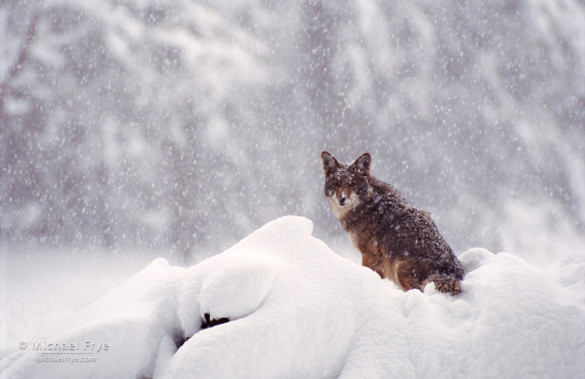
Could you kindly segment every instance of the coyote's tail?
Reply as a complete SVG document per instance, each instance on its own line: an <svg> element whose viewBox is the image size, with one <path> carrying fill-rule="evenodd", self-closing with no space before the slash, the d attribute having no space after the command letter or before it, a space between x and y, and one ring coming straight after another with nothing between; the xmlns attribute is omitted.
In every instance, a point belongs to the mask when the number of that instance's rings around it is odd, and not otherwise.
<svg viewBox="0 0 585 379"><path fill-rule="evenodd" d="M461 292L461 288L460 281L453 277L443 274L433 274L428 277L423 283L423 289L429 282L433 282L437 291L445 293L450 293L451 295L455 295Z"/></svg>

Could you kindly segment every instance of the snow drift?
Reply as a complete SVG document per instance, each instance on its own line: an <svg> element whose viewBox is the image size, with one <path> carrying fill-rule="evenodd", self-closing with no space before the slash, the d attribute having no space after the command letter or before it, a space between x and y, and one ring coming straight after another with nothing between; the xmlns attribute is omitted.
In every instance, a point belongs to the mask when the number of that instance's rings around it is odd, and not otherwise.
<svg viewBox="0 0 585 379"><path fill-rule="evenodd" d="M472 249L459 256L467 271L462 294L453 297L435 292L431 285L424 293L414 290L405 293L370 270L338 256L321 241L312 236L312 222L304 218L288 216L272 221L226 251L189 268L172 267L163 259L158 259L118 288L37 339L23 342L18 350L4 355L0 366L5 377L158 377L162 378L249 377L502 377L577 377L585 371L585 256L565 257L543 271L508 253L493 254L483 249ZM207 313L213 319L229 318L230 322L202 330L201 323Z"/></svg>

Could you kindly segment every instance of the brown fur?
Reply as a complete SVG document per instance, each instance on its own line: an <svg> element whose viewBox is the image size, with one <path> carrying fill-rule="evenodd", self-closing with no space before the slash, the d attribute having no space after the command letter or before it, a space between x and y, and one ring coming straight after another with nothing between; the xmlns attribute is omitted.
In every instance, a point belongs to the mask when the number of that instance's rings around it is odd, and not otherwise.
<svg viewBox="0 0 585 379"><path fill-rule="evenodd" d="M321 156L325 175L324 195L328 198L333 211L354 245L362 253L362 265L371 268L383 278L388 278L405 290L418 289L422 291L428 283L433 282L437 291L456 294L461 291L460 282L463 278L464 272L461 264L439 232L429 213L410 206L396 189L370 175L371 156L366 152L351 164L341 164L330 154L324 151Z"/></svg>

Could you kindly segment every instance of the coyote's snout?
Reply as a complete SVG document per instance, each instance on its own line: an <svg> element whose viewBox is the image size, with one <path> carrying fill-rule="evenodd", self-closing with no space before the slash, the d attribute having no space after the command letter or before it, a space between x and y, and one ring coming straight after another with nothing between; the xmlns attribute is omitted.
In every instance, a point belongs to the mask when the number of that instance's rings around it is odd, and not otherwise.
<svg viewBox="0 0 585 379"><path fill-rule="evenodd" d="M330 153L324 151L321 155L325 176L324 195L328 200L335 215L349 236L351 243L362 253L362 264L377 272L381 277L390 279L405 290L416 288L422 291L428 282L433 282L437 290L454 294L461 292L460 282L463 278L464 272L461 264L439 232L429 213L417 209L409 205L396 189L370 175L371 157L367 152L350 164L339 163Z"/></svg>

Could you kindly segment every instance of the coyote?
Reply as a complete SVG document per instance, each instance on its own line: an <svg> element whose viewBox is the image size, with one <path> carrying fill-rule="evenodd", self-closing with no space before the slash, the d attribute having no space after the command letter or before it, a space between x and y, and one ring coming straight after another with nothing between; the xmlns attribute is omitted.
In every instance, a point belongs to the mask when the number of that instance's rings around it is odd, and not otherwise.
<svg viewBox="0 0 585 379"><path fill-rule="evenodd" d="M463 267L439 232L429 213L410 206L396 189L370 175L371 156L367 152L350 164L342 164L326 150L321 155L325 176L324 195L329 201L334 214L348 234L351 242L362 254L362 265L368 267L376 272L383 278L387 278L393 281L404 290L417 289L423 291L428 282L433 282L438 291L455 295L461 291L460 283L464 275Z"/></svg>

